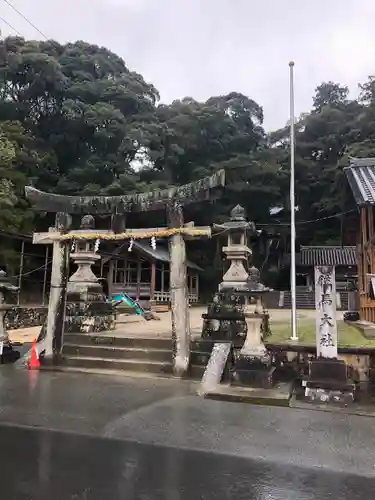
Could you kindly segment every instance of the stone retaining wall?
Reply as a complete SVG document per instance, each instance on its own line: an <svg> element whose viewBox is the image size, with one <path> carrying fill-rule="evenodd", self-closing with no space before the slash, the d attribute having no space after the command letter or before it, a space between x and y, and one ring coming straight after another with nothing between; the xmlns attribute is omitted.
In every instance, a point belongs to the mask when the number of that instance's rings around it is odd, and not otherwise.
<svg viewBox="0 0 375 500"><path fill-rule="evenodd" d="M5 320L5 327L7 330L11 330L30 327L37 326L41 326L44 322L47 316L47 312L48 310L47 306L38 306L32 307L18 306L14 306L6 313Z"/></svg>

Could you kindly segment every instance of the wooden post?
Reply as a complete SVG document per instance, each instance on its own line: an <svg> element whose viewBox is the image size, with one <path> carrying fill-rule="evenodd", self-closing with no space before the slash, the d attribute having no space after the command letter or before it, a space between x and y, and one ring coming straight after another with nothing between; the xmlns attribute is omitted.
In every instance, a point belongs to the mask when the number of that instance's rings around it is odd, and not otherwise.
<svg viewBox="0 0 375 500"><path fill-rule="evenodd" d="M161 290L160 290L162 294L164 293L165 281L165 267L163 262L161 265Z"/></svg>
<svg viewBox="0 0 375 500"><path fill-rule="evenodd" d="M153 261L151 263L151 271L150 290L150 300L152 301L154 297L156 284L156 263L157 262Z"/></svg>
<svg viewBox="0 0 375 500"><path fill-rule="evenodd" d="M63 328L64 322L66 299L66 289L68 278L69 252L69 243L54 240L53 245L52 266L50 294L47 321L46 333L41 350L45 349L45 361L53 361L55 355L58 355L62 347ZM69 215L62 213L57 213L56 216L55 230L62 232L68 229L71 223L71 219Z"/></svg>
<svg viewBox="0 0 375 500"><path fill-rule="evenodd" d="M107 276L108 290L108 294L110 297L113 293L113 280L114 272L115 262L114 258L111 258L110 262L109 260L109 268Z"/></svg>
<svg viewBox="0 0 375 500"><path fill-rule="evenodd" d="M170 292L171 300L172 334L173 364L175 375L182 376L187 372L189 365L190 343L190 329L187 288L186 255L185 241L181 234L177 234L169 237L170 267ZM168 227L174 228L183 226L183 215L181 206L175 204L167 208Z"/></svg>
<svg viewBox="0 0 375 500"><path fill-rule="evenodd" d="M367 258L367 235L366 212L366 208L361 208L361 217L362 239L362 258L363 280L363 296L361 301L363 306L367 300L368 296L368 290L367 275L368 271Z"/></svg>
<svg viewBox="0 0 375 500"><path fill-rule="evenodd" d="M139 255L137 256L136 271L136 298L138 302L140 298L140 291L141 273L141 261Z"/></svg>

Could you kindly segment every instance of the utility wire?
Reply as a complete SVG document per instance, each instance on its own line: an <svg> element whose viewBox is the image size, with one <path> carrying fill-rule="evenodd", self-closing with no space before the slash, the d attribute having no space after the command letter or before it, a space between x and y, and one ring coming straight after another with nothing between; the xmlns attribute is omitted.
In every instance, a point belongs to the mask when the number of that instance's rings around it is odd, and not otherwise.
<svg viewBox="0 0 375 500"><path fill-rule="evenodd" d="M44 38L47 39L48 37L31 21L19 10L8 0L4 0L5 3L11 8L21 17L32 27Z"/></svg>
<svg viewBox="0 0 375 500"><path fill-rule="evenodd" d="M352 213L358 211L355 209L344 212L338 213L333 215L305 221L296 221L296 226L297 224L299 225L315 223L321 221L339 217L347 214ZM291 223L276 223L272 224L272 223L265 224L261 223L257 223L257 226L280 226L289 227Z"/></svg>
<svg viewBox="0 0 375 500"><path fill-rule="evenodd" d="M46 267L48 267L48 265L52 263L52 260L51 260L46 263L48 264L43 264L43 265L37 268L35 268L29 271L19 275L13 276L12 277L13 279L23 277L31 274Z"/></svg>
<svg viewBox="0 0 375 500"><path fill-rule="evenodd" d="M5 19L4 18L0 16L0 21L6 25L13 31L17 34L17 35L22 36L20 32ZM1 36L1 28L0 30L0 38Z"/></svg>

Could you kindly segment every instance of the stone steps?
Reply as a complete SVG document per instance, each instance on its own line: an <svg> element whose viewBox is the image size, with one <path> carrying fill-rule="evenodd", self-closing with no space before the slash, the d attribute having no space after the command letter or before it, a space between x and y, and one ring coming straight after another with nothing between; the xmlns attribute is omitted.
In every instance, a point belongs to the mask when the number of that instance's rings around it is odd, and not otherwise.
<svg viewBox="0 0 375 500"><path fill-rule="evenodd" d="M296 296L297 309L315 309L315 292L301 291L297 291ZM340 291L341 306L340 310L347 310L348 306L348 291ZM285 291L284 293L283 308L291 309L291 291Z"/></svg>
<svg viewBox="0 0 375 500"><path fill-rule="evenodd" d="M106 335L94 334L64 334L64 347L67 345L93 346L134 348L155 349L171 350L172 346L172 342L171 339L154 337L152 338L136 337L127 337L105 334Z"/></svg>
<svg viewBox="0 0 375 500"><path fill-rule="evenodd" d="M86 345L66 344L63 351L65 356L91 357L109 359L127 359L144 361L146 360L150 360L158 362L171 362L172 354L170 350L166 350L151 348L128 347L110 346L95 345L91 346Z"/></svg>
<svg viewBox="0 0 375 500"><path fill-rule="evenodd" d="M314 292L297 292L296 295L297 308L302 309L315 309L315 296ZM291 292L287 290L284 294L283 308L290 309L292 301L291 300Z"/></svg>
<svg viewBox="0 0 375 500"><path fill-rule="evenodd" d="M73 368L103 370L113 370L127 372L141 372L151 374L155 374L171 375L173 371L172 360L172 344L171 339L126 337L121 337L106 335L68 334L64 336L63 359L63 366Z"/></svg>
<svg viewBox="0 0 375 500"><path fill-rule="evenodd" d="M86 356L69 356L64 358L64 365L71 367L106 369L135 372L139 371L154 374L172 374L172 362L166 363L150 360L109 358Z"/></svg>
<svg viewBox="0 0 375 500"><path fill-rule="evenodd" d="M172 351L172 339L160 338L120 337L108 335L82 334L65 334L64 339L62 369L77 370L86 370L99 373L110 370L116 372L129 374L134 373L165 376L173 376ZM190 365L187 377L194 379L201 379L212 349L212 343L203 341L193 341L191 347Z"/></svg>

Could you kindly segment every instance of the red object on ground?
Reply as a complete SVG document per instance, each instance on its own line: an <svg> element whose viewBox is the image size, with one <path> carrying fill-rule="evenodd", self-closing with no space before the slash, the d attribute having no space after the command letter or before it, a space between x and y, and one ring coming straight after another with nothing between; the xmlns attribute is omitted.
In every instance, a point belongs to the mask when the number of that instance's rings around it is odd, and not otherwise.
<svg viewBox="0 0 375 500"><path fill-rule="evenodd" d="M40 363L38 354L37 345L37 340L35 337L32 347L31 358L29 363L28 366L29 369L37 369L40 367Z"/></svg>

